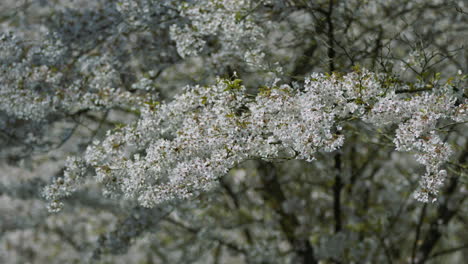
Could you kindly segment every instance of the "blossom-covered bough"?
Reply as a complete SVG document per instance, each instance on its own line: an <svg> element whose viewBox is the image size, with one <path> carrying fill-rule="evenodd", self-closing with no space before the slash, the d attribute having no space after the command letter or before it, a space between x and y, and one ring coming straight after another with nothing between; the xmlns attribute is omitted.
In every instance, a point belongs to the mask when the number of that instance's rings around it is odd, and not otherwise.
<svg viewBox="0 0 468 264"><path fill-rule="evenodd" d="M149 102L141 110L141 119L136 123L110 131L102 142L95 142L87 149L83 161L72 159L63 177L47 188L45 194L52 203L52 210L60 203L56 199L71 192L84 177L86 164L92 166L96 172L96 179L101 182L109 193L121 194L125 197L137 199L142 206L153 207L168 200L189 198L200 191L210 190L228 171L244 161L254 159L272 160L279 159L301 159L311 162L315 159L314 154L319 151L331 152L340 148L345 140L343 128L350 122L365 122L380 130L396 124L393 141L396 150L411 152L427 170L420 180L420 187L415 194L415 198L423 202L434 201L446 177L446 171L440 167L450 159L453 150L437 133L439 121L467 122L466 99L455 92L453 84L446 84L429 90L408 95L405 91L409 87L393 82L389 76L372 73L364 69L343 75L339 74L326 75L313 74L305 80L303 87L293 88L286 84L280 85L278 80L270 87L261 87L257 95L248 94L240 79L218 79L215 85L187 87L184 92L169 103Z"/></svg>
<svg viewBox="0 0 468 264"><path fill-rule="evenodd" d="M10 0L0 3L0 262L5 263L418 263L449 263L466 258L467 217L468 111L466 52L466 5L460 1L419 0L415 1L265 0L170 0L26 1L20 4Z"/></svg>

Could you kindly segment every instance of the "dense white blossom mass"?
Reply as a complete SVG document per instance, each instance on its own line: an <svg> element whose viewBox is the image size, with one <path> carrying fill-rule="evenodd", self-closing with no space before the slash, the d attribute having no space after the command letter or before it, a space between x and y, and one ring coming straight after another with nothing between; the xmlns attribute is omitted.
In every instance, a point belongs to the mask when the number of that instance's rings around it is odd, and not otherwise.
<svg viewBox="0 0 468 264"><path fill-rule="evenodd" d="M457 95L448 83L437 90L410 95L398 92L409 87L391 82L389 77L383 74L375 74L364 69L343 75L337 74L327 75L315 73L306 79L303 87L293 88L286 84L279 84L280 80L270 87L261 87L257 95L248 94L240 79L218 79L215 85L187 87L184 92L169 103L149 102L141 110L141 119L135 124L111 131L102 142L95 142L87 150L83 162L72 160L63 177L59 179L44 192L56 207L58 197L69 195L87 164L95 169L97 181L101 182L109 194L122 194L125 198L136 199L142 206L152 207L166 201L188 198L202 191L210 190L222 176L237 165L249 159L302 159L313 162L315 153L320 151L331 152L341 147L345 139L341 132L348 122L358 120L371 124L380 130L392 125L397 125L393 141L396 150L413 153L417 161L426 167L426 173L421 177L419 190L415 194L415 198L424 202L435 199L447 173L440 167L451 157L452 149L437 133L437 122L444 119L460 120L460 111L456 109ZM461 103L458 108L465 107Z"/></svg>

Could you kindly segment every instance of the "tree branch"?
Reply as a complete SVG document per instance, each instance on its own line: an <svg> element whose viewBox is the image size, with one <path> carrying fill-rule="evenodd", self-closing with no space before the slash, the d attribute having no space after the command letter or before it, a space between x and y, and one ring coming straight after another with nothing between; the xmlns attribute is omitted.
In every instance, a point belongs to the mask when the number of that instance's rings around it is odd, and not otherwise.
<svg viewBox="0 0 468 264"><path fill-rule="evenodd" d="M297 258L294 263L311 264L319 263L315 257L313 249L307 236L303 237L299 237L296 233L296 230L301 226L297 216L295 214L285 211L282 206L287 199L278 180L275 168L273 163L262 161L260 161L260 165L258 168L259 173L264 186L263 192L263 196L266 202L280 217L279 223L284 234L291 245L295 253Z"/></svg>

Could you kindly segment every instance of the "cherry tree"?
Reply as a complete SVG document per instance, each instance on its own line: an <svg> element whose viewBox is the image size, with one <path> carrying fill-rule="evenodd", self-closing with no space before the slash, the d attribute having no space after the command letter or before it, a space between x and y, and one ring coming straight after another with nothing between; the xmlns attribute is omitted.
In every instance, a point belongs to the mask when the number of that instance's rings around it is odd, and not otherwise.
<svg viewBox="0 0 468 264"><path fill-rule="evenodd" d="M0 213L0 257L1 263L459 263L468 257L467 225L468 103L467 86L468 52L466 48L468 8L463 1L417 0L413 1L271 0L162 0L51 0L18 2L7 0L0 4Z"/></svg>

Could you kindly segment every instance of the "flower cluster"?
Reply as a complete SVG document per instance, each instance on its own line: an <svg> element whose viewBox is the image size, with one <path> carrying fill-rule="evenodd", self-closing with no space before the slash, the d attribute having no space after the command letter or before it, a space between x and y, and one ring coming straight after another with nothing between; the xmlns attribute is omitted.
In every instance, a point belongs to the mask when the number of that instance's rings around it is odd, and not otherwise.
<svg viewBox="0 0 468 264"><path fill-rule="evenodd" d="M241 62L245 57L252 61L261 61L264 55L259 40L263 38L264 34L262 28L257 25L252 18L252 12L255 8L254 1L246 0L239 1L231 0L199 0L192 3L186 3L180 7L180 15L190 22L182 26L174 25L170 28L171 37L176 43L178 53L182 58L197 55L206 49L210 51L211 55L215 63L222 63L223 60L231 60L236 59ZM256 4L261 5L262 1Z"/></svg>
<svg viewBox="0 0 468 264"><path fill-rule="evenodd" d="M53 183L47 186L44 190L45 198L51 202L48 207L49 211L54 212L59 211L62 207L64 204L57 199L69 196L72 192L76 191L77 186L79 186L83 180L83 177L86 171L81 161L76 158L69 157L65 163L66 168L62 176L55 179Z"/></svg>
<svg viewBox="0 0 468 264"><path fill-rule="evenodd" d="M200 192L209 190L216 184L217 180L235 166L249 159L301 159L312 161L318 151L333 151L343 146L344 136L341 130L348 120L361 119L378 127L397 124L394 142L397 150L415 152L416 160L426 166L427 172L421 181L421 190L417 196L419 200L427 201L427 197L435 195L442 184L445 173L439 169L452 152L449 146L441 140L434 130L438 120L451 117L455 99L447 87L438 92L426 92L412 96L396 94L401 85L388 82L388 76L371 73L365 69L344 75L311 74L300 90L285 84L262 87L257 95L249 95L239 79L232 80L218 79L216 85L187 87L185 92L169 103L149 102L142 110L141 118L137 124L119 128L112 132L101 142L95 142L87 151L85 157L86 163L95 169L98 181L105 185L107 193L137 200L142 206L151 207L166 201L188 198Z"/></svg>
<svg viewBox="0 0 468 264"><path fill-rule="evenodd" d="M415 193L415 197L419 200L426 202L432 197L434 200L446 176L446 172L440 168L449 158L452 153L450 146L446 143L437 135L436 130L437 121L441 119L451 119L458 120L458 115L455 109L456 98L454 93L450 91L449 85L445 85L436 91L432 92L424 92L418 95L410 97L406 95L396 94L394 91L389 93L376 103L369 115L368 121L378 126L393 124L398 124L393 142L395 143L396 150L414 153L417 161L426 167L426 172L420 183L420 189Z"/></svg>
<svg viewBox="0 0 468 264"><path fill-rule="evenodd" d="M97 109L110 108L117 105L131 107L137 106L144 100L120 88L121 84L120 76L110 61L103 58L83 57L73 66L63 57L67 55L67 48L62 46L60 42L47 43L42 46L31 47L26 41L9 34L5 34L0 37L0 53L10 55L2 57L2 62L0 66L0 110L11 116L21 119L30 120L41 120L52 114L61 113L72 113L84 109ZM76 72L68 75L66 70L58 70L62 67L64 68L77 67Z"/></svg>

